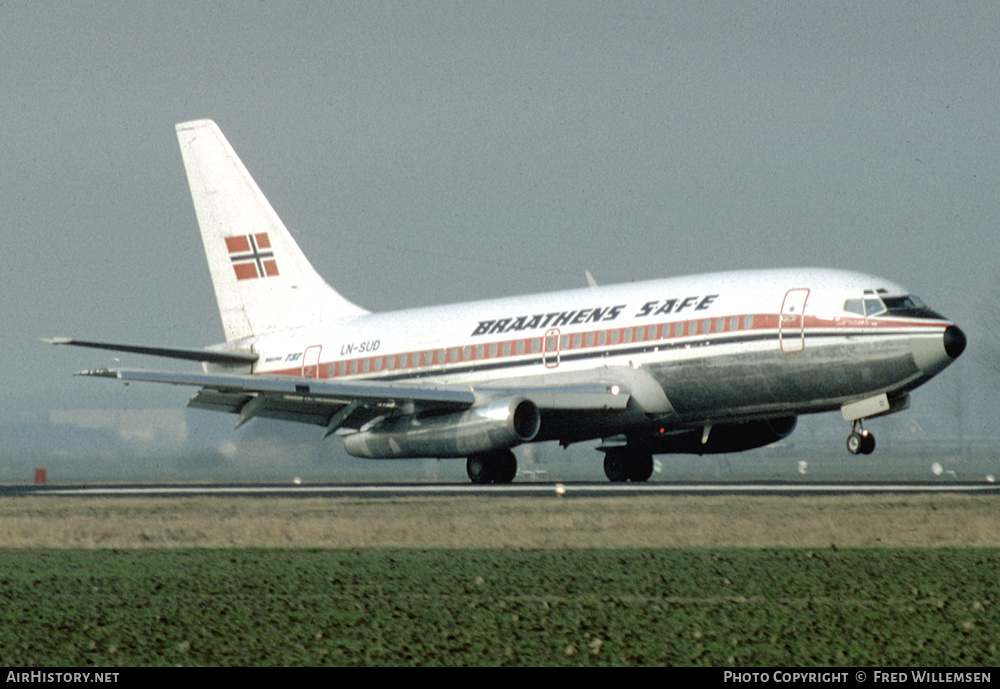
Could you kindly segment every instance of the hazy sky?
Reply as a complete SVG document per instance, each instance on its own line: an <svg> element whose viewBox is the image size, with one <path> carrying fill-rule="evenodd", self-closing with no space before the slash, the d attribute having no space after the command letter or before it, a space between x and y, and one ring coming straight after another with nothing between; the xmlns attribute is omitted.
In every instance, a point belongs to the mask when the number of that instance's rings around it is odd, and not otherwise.
<svg viewBox="0 0 1000 689"><path fill-rule="evenodd" d="M5 249L1 315L6 384L0 405L7 419L47 417L51 409L181 407L193 390L152 386L122 392L118 383L72 379L72 370L113 364L110 353L47 347L36 338L51 335L196 347L223 339L173 126L195 117L215 119L318 270L349 298L373 311L580 286L587 268L603 283L738 268L815 265L861 270L904 284L968 331L971 350L955 367L914 395L914 409L932 409L942 394L995 419L996 401L975 353L986 311L996 309L1000 163L1000 5L994 2L747 2L319 2L299 3L7 2L0 5L0 228ZM128 359L131 365L162 366L158 360Z"/></svg>

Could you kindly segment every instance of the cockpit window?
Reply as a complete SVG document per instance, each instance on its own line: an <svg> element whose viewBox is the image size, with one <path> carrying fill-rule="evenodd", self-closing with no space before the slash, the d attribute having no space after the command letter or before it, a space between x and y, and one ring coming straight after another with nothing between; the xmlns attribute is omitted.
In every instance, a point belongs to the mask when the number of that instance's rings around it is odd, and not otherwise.
<svg viewBox="0 0 1000 689"><path fill-rule="evenodd" d="M863 301L860 299L851 299L844 302L843 311L864 316L864 310Z"/></svg>
<svg viewBox="0 0 1000 689"><path fill-rule="evenodd" d="M912 295L892 297L886 297L883 299L888 311L887 315L902 317L924 318L944 320L943 316L927 307L920 299Z"/></svg>
<svg viewBox="0 0 1000 689"><path fill-rule="evenodd" d="M869 317L878 315L887 311L886 307L881 299L877 297L867 297L864 299L865 315Z"/></svg>
<svg viewBox="0 0 1000 689"><path fill-rule="evenodd" d="M866 290L863 299L850 299L845 301L843 308L845 312L871 317L882 315L887 316L938 319L944 320L942 316L929 308L917 297L912 295L898 296L887 296Z"/></svg>
<svg viewBox="0 0 1000 689"><path fill-rule="evenodd" d="M864 316L875 316L885 312L887 310L881 299L867 294L864 299L855 299L847 300L844 305L844 311Z"/></svg>

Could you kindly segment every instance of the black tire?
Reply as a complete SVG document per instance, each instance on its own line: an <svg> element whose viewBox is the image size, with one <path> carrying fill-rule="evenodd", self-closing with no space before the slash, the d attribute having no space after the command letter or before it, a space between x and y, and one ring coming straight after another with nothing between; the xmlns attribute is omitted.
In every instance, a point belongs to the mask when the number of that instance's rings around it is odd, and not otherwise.
<svg viewBox="0 0 1000 689"><path fill-rule="evenodd" d="M861 453L868 456L874 452L876 445L875 436L866 431L862 435Z"/></svg>
<svg viewBox="0 0 1000 689"><path fill-rule="evenodd" d="M514 479L517 472L517 461L512 451L508 450L502 452L498 452L495 458L494 477L495 483L502 484L510 484Z"/></svg>
<svg viewBox="0 0 1000 689"><path fill-rule="evenodd" d="M490 484L493 480L491 469L491 462L486 454L479 454L468 457L467 462L467 473L473 484L481 485Z"/></svg>
<svg viewBox="0 0 1000 689"><path fill-rule="evenodd" d="M654 463L652 455L648 453L639 452L629 453L630 464L629 467L629 480L633 482L647 482L652 475L654 467Z"/></svg>
<svg viewBox="0 0 1000 689"><path fill-rule="evenodd" d="M604 466L605 473L608 479L612 482L625 482L629 477L629 466L626 448L621 447L619 448L612 448L605 453Z"/></svg>
<svg viewBox="0 0 1000 689"><path fill-rule="evenodd" d="M852 432L847 439L846 446L849 453L853 455L857 455L861 453L864 445L864 441L861 435L856 432Z"/></svg>

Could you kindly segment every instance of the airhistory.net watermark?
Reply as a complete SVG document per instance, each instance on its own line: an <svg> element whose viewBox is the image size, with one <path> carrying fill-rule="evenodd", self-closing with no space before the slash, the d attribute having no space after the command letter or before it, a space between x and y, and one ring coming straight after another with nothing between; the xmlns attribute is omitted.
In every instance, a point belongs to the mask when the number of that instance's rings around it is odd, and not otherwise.
<svg viewBox="0 0 1000 689"><path fill-rule="evenodd" d="M16 671L11 670L6 673L5 683L65 683L72 684L95 683L117 683L120 672L67 671L61 672L35 670L31 671L21 670Z"/></svg>

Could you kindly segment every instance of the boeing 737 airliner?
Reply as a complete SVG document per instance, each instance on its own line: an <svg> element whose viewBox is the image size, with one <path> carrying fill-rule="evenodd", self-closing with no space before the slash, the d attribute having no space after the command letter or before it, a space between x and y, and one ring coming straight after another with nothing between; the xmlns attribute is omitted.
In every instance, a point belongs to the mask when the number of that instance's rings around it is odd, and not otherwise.
<svg viewBox="0 0 1000 689"><path fill-rule="evenodd" d="M183 373L120 368L85 371L80 375L197 386L189 407L238 414L237 427L256 417L305 422L341 436L349 454L366 458L465 457L469 478L476 483L508 483L518 471L512 448L524 443L599 441L610 481L646 481L651 475L655 453L730 453L774 443L794 431L797 415L838 410L852 427L846 446L852 454L870 454L876 445L863 420L907 408L910 392L954 361L967 346L964 332L902 288L878 277L836 270L794 269L717 273L385 313L371 313L345 299L316 273L214 122L203 120L178 124L176 129L227 340L204 349L181 349L54 338L50 342L201 361L202 372Z"/></svg>

